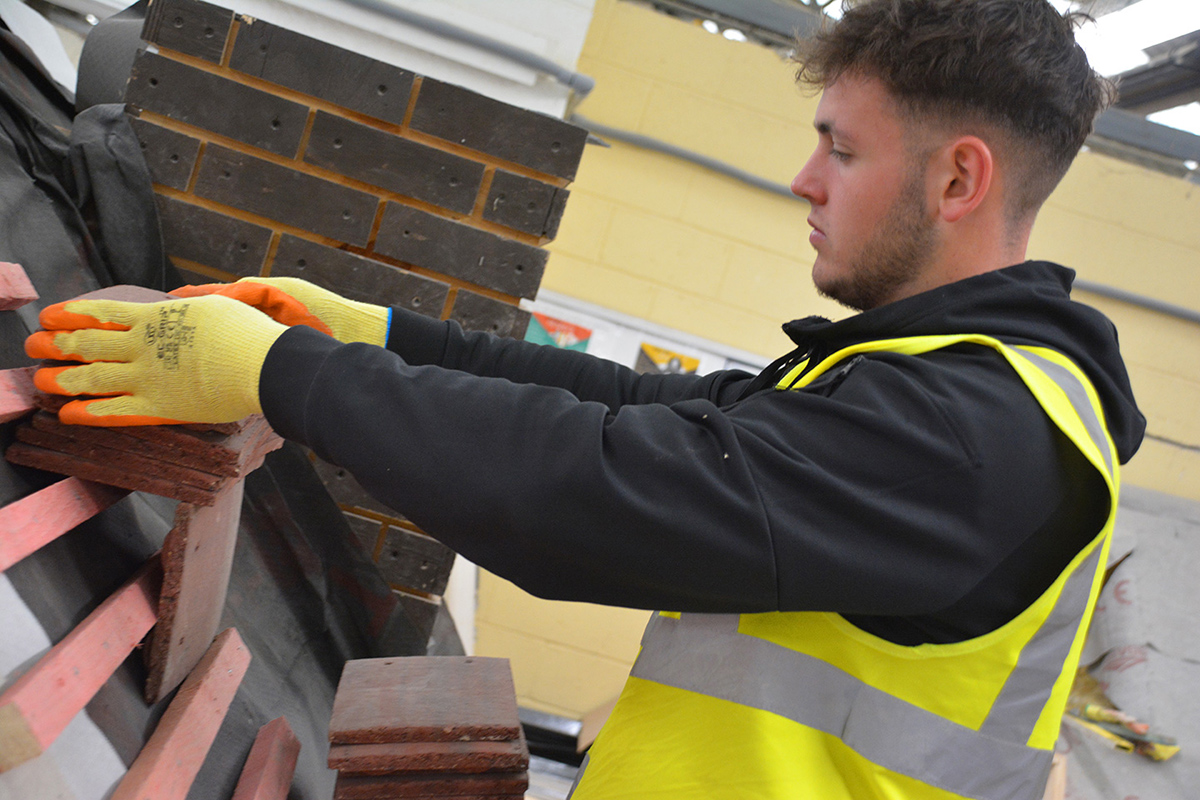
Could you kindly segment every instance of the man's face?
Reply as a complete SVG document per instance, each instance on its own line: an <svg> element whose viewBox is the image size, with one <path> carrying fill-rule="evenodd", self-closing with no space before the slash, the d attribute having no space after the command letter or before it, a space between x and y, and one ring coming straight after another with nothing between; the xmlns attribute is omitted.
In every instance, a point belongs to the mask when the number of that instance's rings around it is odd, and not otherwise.
<svg viewBox="0 0 1200 800"><path fill-rule="evenodd" d="M938 238L927 209L924 165L917 165L905 141L906 126L882 83L876 79L846 74L823 91L814 123L819 135L818 147L790 186L793 193L810 201L810 242L817 253L813 269L813 280L819 292L851 308L863 311L911 294L911 287L934 259Z"/></svg>

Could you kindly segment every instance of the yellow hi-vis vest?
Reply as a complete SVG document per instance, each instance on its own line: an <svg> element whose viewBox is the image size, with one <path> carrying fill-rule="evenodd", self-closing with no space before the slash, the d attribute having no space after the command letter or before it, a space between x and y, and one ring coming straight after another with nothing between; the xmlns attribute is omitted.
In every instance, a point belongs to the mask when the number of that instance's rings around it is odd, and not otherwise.
<svg viewBox="0 0 1200 800"><path fill-rule="evenodd" d="M683 800L693 798L773 800L1041 800L1061 720L1103 574L1117 505L1118 465L1095 390L1080 370L1061 354L1044 348L1009 346L982 334L904 338L870 342L843 349L805 373L803 364L784 377L777 389L800 389L835 364L857 354L884 351L915 355L964 342L993 347L1009 362L1048 415L1103 477L1111 494L1108 521L1041 596L1011 621L986 635L951 644L897 645L863 631L834 612L780 612L745 614L657 613L652 617L624 691L582 769L571 800Z"/></svg>

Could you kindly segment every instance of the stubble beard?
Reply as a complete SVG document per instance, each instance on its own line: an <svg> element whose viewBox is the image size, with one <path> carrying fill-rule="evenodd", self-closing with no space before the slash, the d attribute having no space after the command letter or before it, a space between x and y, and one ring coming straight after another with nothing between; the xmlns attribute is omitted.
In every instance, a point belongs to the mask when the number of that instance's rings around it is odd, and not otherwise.
<svg viewBox="0 0 1200 800"><path fill-rule="evenodd" d="M857 311L869 310L891 301L903 287L913 282L933 259L936 242L934 225L927 217L922 182L914 178L895 201L888 213L851 261L844 274L815 284L819 294Z"/></svg>

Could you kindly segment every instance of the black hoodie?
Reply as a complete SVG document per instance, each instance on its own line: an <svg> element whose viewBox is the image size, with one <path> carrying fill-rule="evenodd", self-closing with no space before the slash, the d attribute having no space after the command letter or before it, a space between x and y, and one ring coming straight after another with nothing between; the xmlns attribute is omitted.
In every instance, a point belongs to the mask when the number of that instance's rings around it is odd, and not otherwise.
<svg viewBox="0 0 1200 800"><path fill-rule="evenodd" d="M1028 262L933 290L838 322L809 317L783 326L799 348L757 378L736 370L702 376L644 375L585 354L462 332L460 327L395 309L387 350L360 344L345 345L307 328L293 328L273 345L263 369L259 388L266 417L280 434L311 446L319 456L349 470L368 491L468 558L541 597L695 612L837 611L870 632L903 644L957 641L993 630L1029 605L1101 526L1109 505L1101 479L1051 422L1002 356L987 347L965 344L913 357L884 352L853 359L800 391L774 391L775 372L803 354L818 358L860 341L931 334L980 333L1011 343L1044 345L1068 355L1096 385L1122 463L1135 453L1146 427L1132 396L1113 325L1099 312L1069 300L1072 271L1046 262Z"/></svg>

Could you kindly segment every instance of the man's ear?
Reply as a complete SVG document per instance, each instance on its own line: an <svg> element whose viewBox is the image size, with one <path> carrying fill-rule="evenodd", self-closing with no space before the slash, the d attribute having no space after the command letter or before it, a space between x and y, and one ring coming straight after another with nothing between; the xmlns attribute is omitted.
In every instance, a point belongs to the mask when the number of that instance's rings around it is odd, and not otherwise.
<svg viewBox="0 0 1200 800"><path fill-rule="evenodd" d="M945 146L937 160L938 212L946 222L958 222L974 211L984 200L992 186L995 170L994 156L988 145L981 139L975 136L966 135L956 138Z"/></svg>

